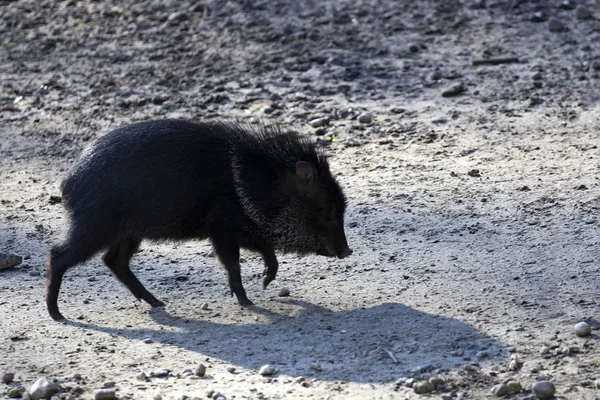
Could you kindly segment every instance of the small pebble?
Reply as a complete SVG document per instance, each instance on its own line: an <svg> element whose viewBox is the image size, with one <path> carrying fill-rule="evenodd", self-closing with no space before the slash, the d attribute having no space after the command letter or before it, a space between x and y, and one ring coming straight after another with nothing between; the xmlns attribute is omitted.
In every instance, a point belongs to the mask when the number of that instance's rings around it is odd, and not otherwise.
<svg viewBox="0 0 600 400"><path fill-rule="evenodd" d="M456 84L446 89L444 89L441 93L442 97L453 97L458 95L466 91L466 88L461 84Z"/></svg>
<svg viewBox="0 0 600 400"><path fill-rule="evenodd" d="M12 388L8 391L7 396L10 398L22 398L23 394L27 393L26 392L26 389L23 387L21 386L19 387Z"/></svg>
<svg viewBox="0 0 600 400"><path fill-rule="evenodd" d="M434 376L430 378L429 377L429 382L436 387L440 385L444 385L445 381L444 379L438 376Z"/></svg>
<svg viewBox="0 0 600 400"><path fill-rule="evenodd" d="M288 297L290 294L290 290L287 288L281 288L278 293L278 296L281 297Z"/></svg>
<svg viewBox="0 0 600 400"><path fill-rule="evenodd" d="M413 389L415 393L420 394L429 393L435 390L434 386L431 382L427 381L419 381L413 384Z"/></svg>
<svg viewBox="0 0 600 400"><path fill-rule="evenodd" d="M544 13L540 11L537 11L530 17L530 21L535 22L542 22L546 20L546 17Z"/></svg>
<svg viewBox="0 0 600 400"><path fill-rule="evenodd" d="M235 373L236 369L234 366L229 366L226 368L227 372L231 373Z"/></svg>
<svg viewBox="0 0 600 400"><path fill-rule="evenodd" d="M163 400L163 398L161 394L156 394L153 398L153 400Z"/></svg>
<svg viewBox="0 0 600 400"><path fill-rule="evenodd" d="M412 388L416 380L413 378L408 378L410 379L406 379L405 383L403 384L407 387L408 387Z"/></svg>
<svg viewBox="0 0 600 400"><path fill-rule="evenodd" d="M539 224L539 220L535 219L529 219L525 221L528 225L533 225L531 226Z"/></svg>
<svg viewBox="0 0 600 400"><path fill-rule="evenodd" d="M456 356L463 356L464 354L464 350L462 349L456 349L451 352L451 355Z"/></svg>
<svg viewBox="0 0 600 400"><path fill-rule="evenodd" d="M361 123L371 123L373 118L371 114L367 113L363 113L358 116L358 122Z"/></svg>
<svg viewBox="0 0 600 400"><path fill-rule="evenodd" d="M99 389L94 392L94 399L97 400L116 400L117 398L116 393L114 389Z"/></svg>
<svg viewBox="0 0 600 400"><path fill-rule="evenodd" d="M312 385L307 381L303 381L302 383L301 381L301 386L307 388L308 388Z"/></svg>
<svg viewBox="0 0 600 400"><path fill-rule="evenodd" d="M564 10L571 10L575 8L575 5L572 1L568 0L563 0L559 6L559 8L560 8Z"/></svg>
<svg viewBox="0 0 600 400"><path fill-rule="evenodd" d="M509 390L507 385L505 384L499 384L492 387L491 392L491 393L495 395L493 396L500 397L504 396L509 393Z"/></svg>
<svg viewBox="0 0 600 400"><path fill-rule="evenodd" d="M213 400L226 400L226 397L222 394L220 392L216 392L212 397Z"/></svg>
<svg viewBox="0 0 600 400"><path fill-rule="evenodd" d="M590 325L585 322L580 322L574 326L575 332L577 336L581 337L585 337L590 335L591 333L591 329Z"/></svg>
<svg viewBox="0 0 600 400"><path fill-rule="evenodd" d="M411 44L410 46L409 44L409 51L415 53L419 52L420 48L419 46L415 44Z"/></svg>
<svg viewBox="0 0 600 400"><path fill-rule="evenodd" d="M476 357L479 359L483 359L488 357L489 355L487 351L480 351L476 353Z"/></svg>
<svg viewBox="0 0 600 400"><path fill-rule="evenodd" d="M203 303L200 308L202 309L200 310L208 310L209 308L209 304L207 303Z"/></svg>
<svg viewBox="0 0 600 400"><path fill-rule="evenodd" d="M158 369L152 372L151 371L151 376L156 377L165 377L169 375L170 374L170 370L169 369L161 368L162 369Z"/></svg>
<svg viewBox="0 0 600 400"><path fill-rule="evenodd" d="M44 398L49 398L53 396L53 395L62 391L62 387L58 383L52 382L45 378L40 378L33 384L29 391L30 396L34 400L38 400Z"/></svg>
<svg viewBox="0 0 600 400"><path fill-rule="evenodd" d="M270 376L274 375L277 371L278 370L274 367L270 365L265 365L261 367L259 371L259 374L263 376Z"/></svg>
<svg viewBox="0 0 600 400"><path fill-rule="evenodd" d="M516 394L521 392L522 388L522 387L521 383L517 381L511 380L506 385L508 389L509 394Z"/></svg>
<svg viewBox="0 0 600 400"><path fill-rule="evenodd" d="M576 354L580 352L580 347L575 345L569 347L569 352L572 354Z"/></svg>
<svg viewBox="0 0 600 400"><path fill-rule="evenodd" d="M549 399L553 398L556 391L554 386L552 382L548 381L541 381L535 382L532 386L532 390L534 395L539 399Z"/></svg>
<svg viewBox="0 0 600 400"><path fill-rule="evenodd" d="M0 252L0 270L7 269L11 268L17 265L21 264L21 263L23 259L22 257L17 255L5 253Z"/></svg>
<svg viewBox="0 0 600 400"><path fill-rule="evenodd" d="M140 380L141 381L147 381L148 379L148 378L145 372L139 372L141 373L137 374L136 379Z"/></svg>
<svg viewBox="0 0 600 400"><path fill-rule="evenodd" d="M588 224L592 224L596 222L598 220L594 217L588 217L583 219L584 223Z"/></svg>
<svg viewBox="0 0 600 400"><path fill-rule="evenodd" d="M2 382L7 385L13 382L15 375L14 377L14 373L8 372L6 373L4 373L2 377Z"/></svg>
<svg viewBox="0 0 600 400"><path fill-rule="evenodd" d="M595 385L598 390L599 388L600 390L600 378L598 378L597 380L596 378Z"/></svg>
<svg viewBox="0 0 600 400"><path fill-rule="evenodd" d="M204 377L206 373L206 366L202 364L200 364L196 369L195 374L200 377Z"/></svg>
<svg viewBox="0 0 600 400"><path fill-rule="evenodd" d="M588 19L592 18L592 12L587 8L583 6L578 6L575 11L575 15L577 19L582 20Z"/></svg>
<svg viewBox="0 0 600 400"><path fill-rule="evenodd" d="M561 32L565 30L565 26L564 25L559 19L553 17L549 19L548 24L548 29L552 32Z"/></svg>
<svg viewBox="0 0 600 400"><path fill-rule="evenodd" d="M542 346L540 349L540 355L545 355L550 353L550 348L547 346Z"/></svg>
<svg viewBox="0 0 600 400"><path fill-rule="evenodd" d="M152 344L153 342L154 341L150 338L145 338L144 340L143 338L143 343L148 344Z"/></svg>
<svg viewBox="0 0 600 400"><path fill-rule="evenodd" d="M508 365L508 370L512 371L516 371L520 368L521 364L521 362L517 354L514 354L510 356L510 357Z"/></svg>
<svg viewBox="0 0 600 400"><path fill-rule="evenodd" d="M317 118L310 121L309 123L312 127L317 128L323 126L329 125L330 119L325 117L323 118Z"/></svg>
<svg viewBox="0 0 600 400"><path fill-rule="evenodd" d="M260 122L260 118L256 116L252 116L249 120L250 123L253 124L258 124ZM209 257L214 257L214 255L211 256L209 253Z"/></svg>

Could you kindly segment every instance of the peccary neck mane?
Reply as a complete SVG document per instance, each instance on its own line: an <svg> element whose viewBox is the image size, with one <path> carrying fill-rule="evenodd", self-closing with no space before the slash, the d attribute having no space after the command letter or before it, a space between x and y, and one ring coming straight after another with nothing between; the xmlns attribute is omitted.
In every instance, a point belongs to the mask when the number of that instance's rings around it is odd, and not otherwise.
<svg viewBox="0 0 600 400"><path fill-rule="evenodd" d="M263 230L271 232L278 231L277 227L270 226L279 215L286 214L287 208L291 202L297 201L297 194L290 183L295 177L295 166L298 161L306 161L312 165L316 174L316 181L324 183L331 178L327 161L324 155L318 151L312 143L295 132L285 131L278 125L262 125L255 127L227 124L223 125L231 139L231 152L232 168L235 190L246 215Z"/></svg>

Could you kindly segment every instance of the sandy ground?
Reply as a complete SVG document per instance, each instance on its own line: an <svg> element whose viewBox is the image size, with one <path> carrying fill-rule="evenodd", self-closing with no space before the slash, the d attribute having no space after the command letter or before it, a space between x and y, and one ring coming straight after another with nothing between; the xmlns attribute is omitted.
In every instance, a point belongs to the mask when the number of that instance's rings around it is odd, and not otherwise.
<svg viewBox="0 0 600 400"><path fill-rule="evenodd" d="M509 1L283 2L37 2L0 2L2 48L0 54L0 251L24 256L22 265L0 272L0 372L14 372L15 383L0 386L0 398L19 385L29 388L40 376L59 381L64 390L60 398L94 398L94 390L113 383L120 398L205 398L211 390L230 399L326 399L488 398L492 387L513 378L525 388L510 398L532 398L531 383L548 380L554 383L557 396L570 399L599 399L595 381L600 377L600 236L597 219L600 211L600 25L597 4L580 0L577 10L559 2ZM171 117L277 121L310 136L324 149L349 199L346 228L353 255L343 260L282 255L279 277L266 292L260 288L261 260L244 252L242 269L246 290L257 306L243 310L229 294L224 275L205 242L144 243L132 262L135 273L167 307L153 310L139 302L112 277L97 257L67 273L59 302L68 322L59 324L48 317L43 300L46 250L61 238L65 215L61 203L51 204L63 174L89 141L113 128L137 120ZM434 376L447 380L446 388L421 396L403 381ZM496 65L473 65L473 60L516 56L519 61ZM582 320L592 325L592 336L577 338L572 327ZM266 363L278 368L278 375L263 378L257 371ZM205 378L193 375L199 363L208 367ZM325 117L330 124L312 128L310 120ZM459 95L446 97L441 92L460 85ZM167 377L150 377L158 368L171 370ZM371 122L359 123L359 114L372 114ZM277 297L282 287L290 288L290 297ZM549 29L556 21L563 30Z"/></svg>

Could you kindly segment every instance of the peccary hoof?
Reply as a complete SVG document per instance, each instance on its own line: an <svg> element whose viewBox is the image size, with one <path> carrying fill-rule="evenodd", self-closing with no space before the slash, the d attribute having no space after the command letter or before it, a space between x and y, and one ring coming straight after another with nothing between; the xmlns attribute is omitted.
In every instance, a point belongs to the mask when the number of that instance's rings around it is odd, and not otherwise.
<svg viewBox="0 0 600 400"><path fill-rule="evenodd" d="M238 299L238 303L243 307L248 307L253 305L254 304L253 302L246 298L247 299Z"/></svg>
<svg viewBox="0 0 600 400"><path fill-rule="evenodd" d="M274 278L269 276L264 276L263 279L262 284L263 290L267 289L268 285L274 280Z"/></svg>

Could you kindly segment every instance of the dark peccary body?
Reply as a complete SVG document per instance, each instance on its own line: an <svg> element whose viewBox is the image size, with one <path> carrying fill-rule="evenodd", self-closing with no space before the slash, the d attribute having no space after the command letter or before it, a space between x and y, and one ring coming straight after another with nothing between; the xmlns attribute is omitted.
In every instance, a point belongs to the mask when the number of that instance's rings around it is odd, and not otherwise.
<svg viewBox="0 0 600 400"><path fill-rule="evenodd" d="M275 126L255 129L227 122L193 122L177 120L163 120L137 123L117 129L98 139L83 153L62 184L63 203L69 215L70 223L67 237L64 243L51 249L49 254L46 301L49 313L55 319L63 319L57 304L62 278L67 269L90 258L99 251L106 251L102 259L116 277L137 297L154 307L164 305L144 287L130 270L129 261L143 239L165 240L210 239L217 255L226 268L230 288L242 306L250 305L241 282L239 262L240 247L259 252L265 261L263 284L264 289L276 276L278 265L274 250L303 254L312 253L343 258L350 254L344 231L345 198L337 182L332 176L326 159L309 141Z"/></svg>

